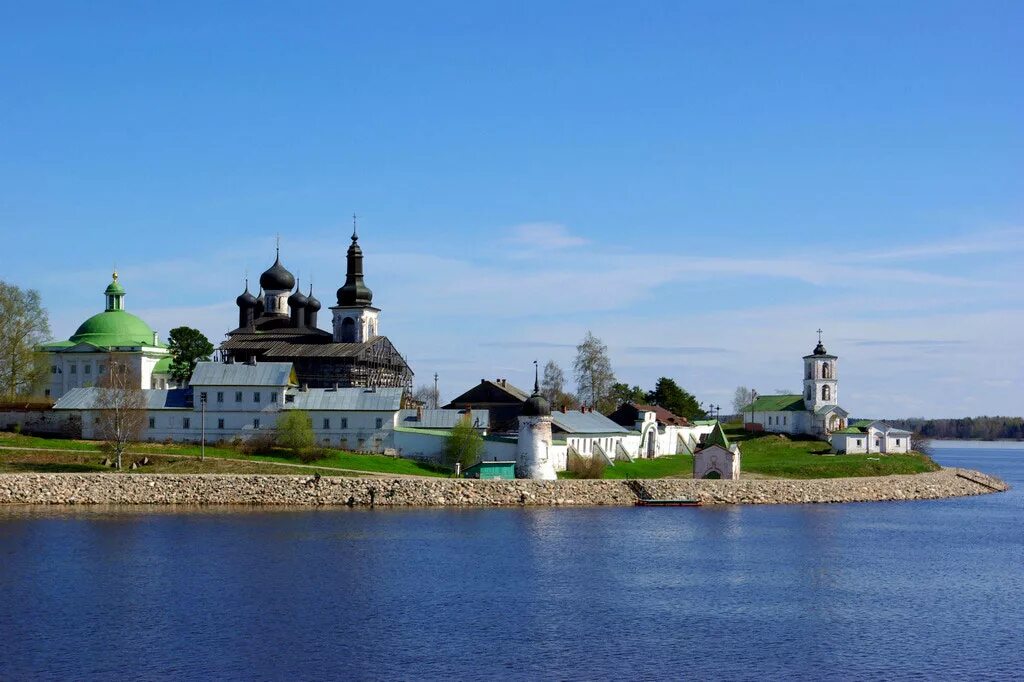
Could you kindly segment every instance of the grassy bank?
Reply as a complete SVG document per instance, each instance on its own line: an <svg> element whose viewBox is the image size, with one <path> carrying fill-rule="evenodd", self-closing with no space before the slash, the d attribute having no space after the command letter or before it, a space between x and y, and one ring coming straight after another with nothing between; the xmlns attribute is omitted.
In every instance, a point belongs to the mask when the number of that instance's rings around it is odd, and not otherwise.
<svg viewBox="0 0 1024 682"><path fill-rule="evenodd" d="M275 448L266 454L250 455L231 447L206 446L206 463L196 461L200 453L199 445L141 443L130 446L125 466L146 456L154 460L162 454L190 458L182 461L193 461L199 469L186 471L187 465L173 463L176 458L169 458L167 466L179 473L195 473L206 471L213 473L310 473L311 469L297 466L290 471L276 464L299 465L298 461L285 451ZM58 471L63 461L69 468L62 471L110 470L98 464L104 458L99 442L25 436L5 433L0 435L0 446L18 448L18 450L0 450L0 471L10 471L12 466L21 467L18 471ZM341 475L353 472L426 476L448 476L447 470L410 460L379 455L353 453L339 450L328 450L326 457L309 464L326 474L333 473ZM32 448L58 450L62 452L32 453ZM213 461L231 459L246 462L222 462L201 467ZM273 464L256 471L250 464ZM153 468L145 467L148 472L155 472ZM97 468L76 468L81 466Z"/></svg>
<svg viewBox="0 0 1024 682"><path fill-rule="evenodd" d="M748 434L738 427L725 429L730 441L739 443L741 450L741 477L807 479L914 474L938 470L939 466L927 456L918 453L887 455L830 455L831 446L828 442L807 438L790 438L785 436ZM603 479L692 478L693 457L689 455L674 455L652 459L642 459L629 463L621 462L605 469ZM559 478L576 478L570 472L559 473Z"/></svg>

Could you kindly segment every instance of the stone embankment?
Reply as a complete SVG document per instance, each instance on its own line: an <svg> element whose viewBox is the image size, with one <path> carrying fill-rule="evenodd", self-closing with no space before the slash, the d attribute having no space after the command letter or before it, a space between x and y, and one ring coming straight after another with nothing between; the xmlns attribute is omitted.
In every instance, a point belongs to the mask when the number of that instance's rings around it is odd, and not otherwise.
<svg viewBox="0 0 1024 682"><path fill-rule="evenodd" d="M1008 486L1000 480L972 470L950 468L931 473L877 477L801 480L712 480L666 479L638 481L586 480L534 481L530 480L500 481L430 478L366 478L259 475L86 474L0 474L0 504L73 504L292 505L312 506L333 505L406 507L414 506L478 507L483 506L561 506L634 505L639 496L661 499L696 499L705 504L768 504L823 503L931 499L983 494L1008 490Z"/></svg>

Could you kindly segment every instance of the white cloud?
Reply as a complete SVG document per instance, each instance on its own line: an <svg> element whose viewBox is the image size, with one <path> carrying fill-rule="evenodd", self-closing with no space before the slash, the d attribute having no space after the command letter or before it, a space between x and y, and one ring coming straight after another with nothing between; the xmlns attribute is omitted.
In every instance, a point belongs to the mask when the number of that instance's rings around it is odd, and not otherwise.
<svg viewBox="0 0 1024 682"><path fill-rule="evenodd" d="M510 234L506 241L515 245L537 251L555 250L581 246L591 243L588 239L572 234L566 226L558 223L548 222L538 222L516 225L509 229Z"/></svg>

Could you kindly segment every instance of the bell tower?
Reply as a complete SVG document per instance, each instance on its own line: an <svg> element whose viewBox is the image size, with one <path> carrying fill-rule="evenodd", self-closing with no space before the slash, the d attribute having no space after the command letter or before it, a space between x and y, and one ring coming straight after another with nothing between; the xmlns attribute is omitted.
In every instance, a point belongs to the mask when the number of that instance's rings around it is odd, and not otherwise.
<svg viewBox="0 0 1024 682"><path fill-rule="evenodd" d="M331 307L333 315L333 337L335 342L346 343L362 343L378 335L378 321L380 310L372 306L372 292L365 284L363 278L363 256L358 240L355 215L353 215L353 231L350 245L347 252L347 267L346 280L343 286L337 290L337 305Z"/></svg>
<svg viewBox="0 0 1024 682"><path fill-rule="evenodd" d="M822 330L818 329L818 343L810 355L804 356L804 403L807 410L814 411L826 406L836 406L838 402L837 389L838 385L837 364L837 356L829 354L822 343Z"/></svg>

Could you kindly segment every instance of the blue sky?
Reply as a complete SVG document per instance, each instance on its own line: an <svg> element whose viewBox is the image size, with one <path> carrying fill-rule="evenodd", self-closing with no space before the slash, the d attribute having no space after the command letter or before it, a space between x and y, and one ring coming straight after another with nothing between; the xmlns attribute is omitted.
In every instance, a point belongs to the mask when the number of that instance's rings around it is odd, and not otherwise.
<svg viewBox="0 0 1024 682"><path fill-rule="evenodd" d="M352 211L359 212L368 281L382 310L382 325L424 383L437 370L447 397L488 376L528 384L533 358L571 364L575 345L589 328L608 343L620 379L649 387L661 374L674 377L702 400L727 404L739 383L767 391L800 388L802 356L812 348L818 326L840 361L840 402L858 416L936 416L1024 413L1019 343L1024 329L1024 5L1015 2L699 3L534 3L192 3L0 3L0 230L5 248L3 279L42 291L56 336L65 338L98 307L115 263L129 292L128 306L161 332L190 323L218 342L236 319L233 304L247 269L254 279L272 262L275 235L281 233L282 261L328 301L342 279Z"/></svg>

